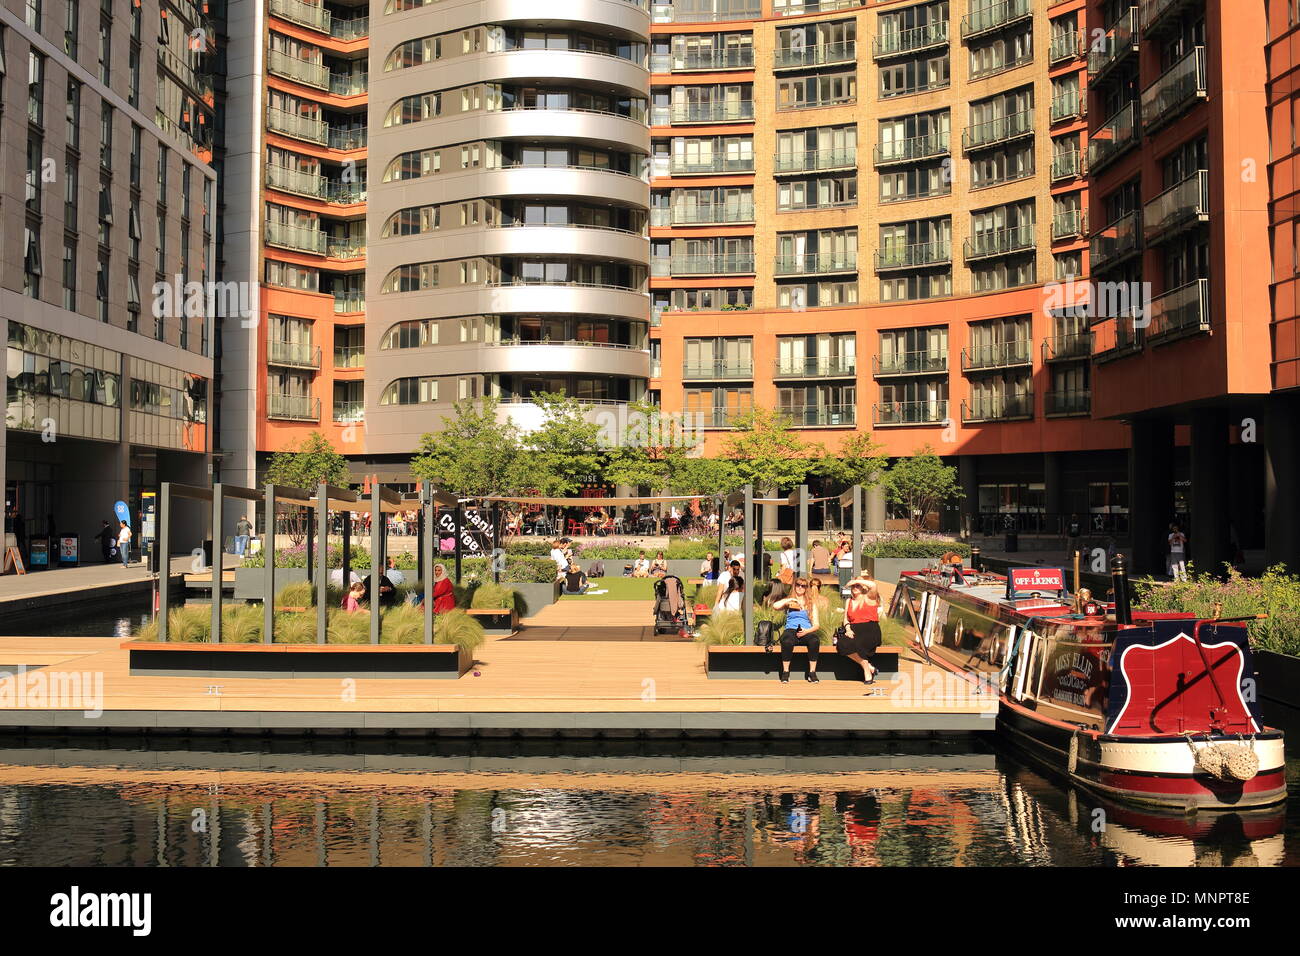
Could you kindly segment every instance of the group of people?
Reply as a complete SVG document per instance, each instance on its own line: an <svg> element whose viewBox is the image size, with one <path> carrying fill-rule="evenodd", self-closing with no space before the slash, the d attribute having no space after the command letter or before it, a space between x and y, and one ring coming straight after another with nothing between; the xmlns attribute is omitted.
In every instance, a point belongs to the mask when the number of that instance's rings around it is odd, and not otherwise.
<svg viewBox="0 0 1300 956"><path fill-rule="evenodd" d="M370 607L374 582L374 575L363 579L354 571L350 571L348 585L344 593L341 605L346 612L357 612ZM456 603L454 588L445 566L441 563L433 565L432 578L432 607L435 614L453 610ZM378 602L380 607L390 607L397 603L398 588L405 583L405 575L397 566L393 557L387 557L385 572L378 578ZM330 572L330 583L337 587L343 587L343 569L336 569ZM419 592L411 592L410 599L417 607L423 607L424 595Z"/></svg>
<svg viewBox="0 0 1300 956"><path fill-rule="evenodd" d="M829 600L822 592L822 584L819 578L795 578L789 568L783 568L765 600L773 609L786 611L783 631L780 638L781 656L780 682L787 683L795 646L802 645L806 648L808 668L804 679L811 683L818 683L817 668L820 651L820 617L829 607ZM834 636L837 652L862 666L865 684L873 683L878 672L868 658L878 650L882 640L879 618L882 602L876 582L863 576L848 581L849 597L845 604L845 620Z"/></svg>
<svg viewBox="0 0 1300 956"><path fill-rule="evenodd" d="M635 578L664 578L668 573L668 563L663 551L659 551L653 560L648 559L645 551L641 551L631 566L631 576Z"/></svg>

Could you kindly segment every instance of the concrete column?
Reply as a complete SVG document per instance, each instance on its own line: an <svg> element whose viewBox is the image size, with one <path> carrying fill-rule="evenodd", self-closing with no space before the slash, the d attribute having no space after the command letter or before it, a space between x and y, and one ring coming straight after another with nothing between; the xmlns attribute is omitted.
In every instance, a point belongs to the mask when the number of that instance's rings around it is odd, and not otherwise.
<svg viewBox="0 0 1300 956"><path fill-rule="evenodd" d="M862 516L859 520L860 526L869 532L883 532L888 512L886 495L883 486L875 485L863 489L864 507Z"/></svg>
<svg viewBox="0 0 1300 956"><path fill-rule="evenodd" d="M978 471L976 455L962 455L957 458L958 477L963 496L960 502L961 528L963 536L968 536L976 530L976 517L978 513Z"/></svg>
<svg viewBox="0 0 1300 956"><path fill-rule="evenodd" d="M1130 424L1129 484L1130 512L1133 558L1131 571L1141 574L1154 573L1163 575L1166 570L1167 537L1173 498L1173 423L1167 420L1143 419Z"/></svg>
<svg viewBox="0 0 1300 956"><path fill-rule="evenodd" d="M1190 559L1198 571L1217 573L1222 572L1222 564L1232 558L1230 543L1229 431L1226 411L1214 410L1195 414L1191 424L1191 493L1189 502L1191 527L1187 532Z"/></svg>
<svg viewBox="0 0 1300 956"><path fill-rule="evenodd" d="M1267 416L1259 437L1265 448L1265 497L1266 559L1268 564L1284 563L1293 571L1300 567L1300 502L1296 499L1300 484L1300 395L1274 395L1269 398Z"/></svg>

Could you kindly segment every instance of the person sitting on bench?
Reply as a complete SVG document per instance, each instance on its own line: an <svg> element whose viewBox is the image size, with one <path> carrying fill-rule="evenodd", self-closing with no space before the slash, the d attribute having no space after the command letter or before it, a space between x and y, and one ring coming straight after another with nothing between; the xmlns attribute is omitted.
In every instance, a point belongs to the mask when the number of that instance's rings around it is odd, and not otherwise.
<svg viewBox="0 0 1300 956"><path fill-rule="evenodd" d="M816 671L820 647L818 630L819 620L817 606L808 600L808 580L801 577L794 581L792 595L772 603L772 608L786 610L785 626L780 639L782 665L779 678L782 683L787 683L795 644L803 644L807 649L808 669L804 679L811 683L819 682Z"/></svg>
<svg viewBox="0 0 1300 956"><path fill-rule="evenodd" d="M588 587L587 577L576 564L570 563L564 577L563 594L584 594Z"/></svg>

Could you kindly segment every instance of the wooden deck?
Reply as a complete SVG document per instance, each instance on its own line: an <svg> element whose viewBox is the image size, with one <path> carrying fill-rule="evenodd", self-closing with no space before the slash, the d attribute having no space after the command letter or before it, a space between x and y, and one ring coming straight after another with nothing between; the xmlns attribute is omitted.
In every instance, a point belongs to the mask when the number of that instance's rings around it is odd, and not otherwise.
<svg viewBox="0 0 1300 956"><path fill-rule="evenodd" d="M869 687L844 680L819 683L709 679L705 671L705 647L692 641L535 641L490 637L477 652L472 670L458 680L297 678L204 678L130 675L126 651L117 638L0 637L0 666L102 675L102 716L83 714L84 702L18 706L0 690L0 726L57 729L164 729L361 731L420 730L453 733L496 731L556 733L635 732L942 732L992 729L993 714L985 701L965 699L935 679L943 672L923 664L911 651L900 655L899 675ZM526 620L524 626L604 625L612 629L644 626L651 619L649 602L561 602Z"/></svg>

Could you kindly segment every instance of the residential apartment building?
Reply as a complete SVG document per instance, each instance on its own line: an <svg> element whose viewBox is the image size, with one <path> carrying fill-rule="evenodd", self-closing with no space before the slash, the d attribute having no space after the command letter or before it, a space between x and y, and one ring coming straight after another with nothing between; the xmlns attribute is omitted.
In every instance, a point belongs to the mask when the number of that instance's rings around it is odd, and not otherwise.
<svg viewBox="0 0 1300 956"><path fill-rule="evenodd" d="M537 419L532 394L560 389L602 408L649 396L667 410L702 414L709 454L719 450L736 415L755 405L782 409L807 436L835 449L845 435L867 430L894 456L928 445L958 466L966 496L949 521L977 531L1059 531L1074 513L1094 536L1133 542L1139 569L1159 568L1168 523L1187 521L1196 563L1212 567L1238 548L1293 555L1270 516L1283 513L1268 439L1257 431L1297 360L1284 346L1296 312L1277 305L1289 286L1265 258L1270 175L1276 209L1285 207L1276 119L1271 155L1265 81L1282 97L1290 71L1277 12L1216 0L555 0L378 0L370 7L293 0L233 0L229 19L255 23L255 39L228 62L225 251L226 274L264 282L260 324L222 334L223 474L254 476L265 455L319 428L368 473L402 481L410 452L459 399L494 394L523 428Z"/></svg>
<svg viewBox="0 0 1300 956"><path fill-rule="evenodd" d="M216 220L213 156L215 36L204 4L180 0L5 0L0 9L0 319L7 344L6 417L0 429L8 531L21 543L52 532L80 534L84 560L99 560L93 537L123 499L137 516L141 492L167 480L204 484L210 477L213 338L209 296ZM198 535L200 522L178 514L177 533Z"/></svg>

